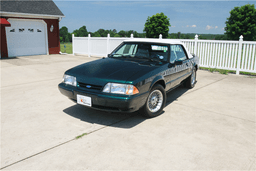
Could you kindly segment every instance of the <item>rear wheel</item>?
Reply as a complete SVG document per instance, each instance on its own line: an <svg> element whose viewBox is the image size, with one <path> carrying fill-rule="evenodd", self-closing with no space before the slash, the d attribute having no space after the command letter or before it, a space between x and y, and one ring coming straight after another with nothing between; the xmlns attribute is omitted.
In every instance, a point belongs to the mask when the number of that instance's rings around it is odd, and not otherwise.
<svg viewBox="0 0 256 171"><path fill-rule="evenodd" d="M194 68L192 69L192 73L187 79L185 85L187 88L193 88L196 82L196 69Z"/></svg>
<svg viewBox="0 0 256 171"><path fill-rule="evenodd" d="M160 115L165 105L166 99L166 93L162 85L156 84L151 90L148 97L146 102L145 104L140 111L140 113L146 117L150 118L153 117Z"/></svg>

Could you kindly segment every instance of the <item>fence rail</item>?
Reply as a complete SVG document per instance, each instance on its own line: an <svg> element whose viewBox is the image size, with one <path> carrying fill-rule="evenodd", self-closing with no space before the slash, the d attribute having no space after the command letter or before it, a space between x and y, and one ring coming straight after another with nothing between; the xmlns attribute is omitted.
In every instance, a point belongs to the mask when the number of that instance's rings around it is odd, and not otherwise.
<svg viewBox="0 0 256 171"><path fill-rule="evenodd" d="M187 48L191 52L195 54L199 57L200 61L200 66L203 67L221 69L232 70L236 71L238 75L240 71L256 73L256 41L243 41L243 36L240 36L239 41L230 41L208 40L199 40L197 34L194 39L176 39L183 43ZM75 37L72 34L73 50L73 54L85 54L89 56L93 55L100 56L106 56L125 40L134 38L133 37L132 33L130 38L113 38L108 35L108 37L91 37L89 33L88 37ZM160 34L159 38L162 38Z"/></svg>

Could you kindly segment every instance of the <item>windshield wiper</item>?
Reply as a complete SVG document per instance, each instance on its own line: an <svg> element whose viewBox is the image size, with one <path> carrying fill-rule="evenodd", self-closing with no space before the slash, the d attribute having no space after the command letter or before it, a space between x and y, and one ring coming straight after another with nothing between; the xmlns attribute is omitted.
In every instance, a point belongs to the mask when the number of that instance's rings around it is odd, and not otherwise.
<svg viewBox="0 0 256 171"><path fill-rule="evenodd" d="M153 59L151 58L152 61L160 62L164 62L162 60L158 59Z"/></svg>
<svg viewBox="0 0 256 171"><path fill-rule="evenodd" d="M127 56L116 54L112 55L110 55L110 57L117 58L130 58L130 56L131 55Z"/></svg>
<svg viewBox="0 0 256 171"><path fill-rule="evenodd" d="M129 55L125 56L123 55L120 57L125 58L131 58L131 56Z"/></svg>
<svg viewBox="0 0 256 171"><path fill-rule="evenodd" d="M136 56L133 58L138 59L146 59L148 60L151 59L143 56Z"/></svg>
<svg viewBox="0 0 256 171"><path fill-rule="evenodd" d="M152 62L163 62L159 59L151 58L143 57L143 59L146 59Z"/></svg>

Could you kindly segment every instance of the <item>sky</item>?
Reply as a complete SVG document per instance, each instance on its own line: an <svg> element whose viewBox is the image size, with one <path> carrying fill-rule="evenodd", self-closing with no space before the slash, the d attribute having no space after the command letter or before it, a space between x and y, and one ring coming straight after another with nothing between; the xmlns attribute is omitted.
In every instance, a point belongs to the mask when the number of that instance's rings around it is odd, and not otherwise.
<svg viewBox="0 0 256 171"><path fill-rule="evenodd" d="M134 30L139 33L143 33L144 25L148 17L162 12L170 19L170 24L169 33L175 33L179 32L184 33L218 34L224 34L225 22L230 15L229 13L234 7L249 4L254 4L256 8L256 1L188 1L146 1L143 0L139 1L97 1L75 0L53 0L65 16L60 22L60 28L65 25L70 33L74 30L86 25L87 31L94 32L100 29L110 30L116 29L118 33L121 30Z"/></svg>

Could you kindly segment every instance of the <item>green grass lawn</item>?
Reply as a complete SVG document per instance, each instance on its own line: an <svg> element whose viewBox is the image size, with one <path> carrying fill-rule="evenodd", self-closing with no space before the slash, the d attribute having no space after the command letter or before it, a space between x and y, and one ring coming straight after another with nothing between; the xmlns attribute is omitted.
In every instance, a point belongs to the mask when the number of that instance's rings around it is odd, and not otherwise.
<svg viewBox="0 0 256 171"><path fill-rule="evenodd" d="M72 51L72 43L60 43L60 50L62 53L66 53L70 54L74 53ZM66 45L66 49L65 51L64 45Z"/></svg>
<svg viewBox="0 0 256 171"><path fill-rule="evenodd" d="M202 70L207 70L211 72L219 72L219 73L227 75L229 73L233 73L234 74L237 72L232 70L228 70L213 68L200 67L198 67ZM253 73L240 71L240 74L254 76L256 76L256 73Z"/></svg>

